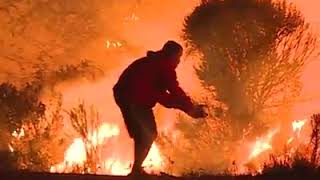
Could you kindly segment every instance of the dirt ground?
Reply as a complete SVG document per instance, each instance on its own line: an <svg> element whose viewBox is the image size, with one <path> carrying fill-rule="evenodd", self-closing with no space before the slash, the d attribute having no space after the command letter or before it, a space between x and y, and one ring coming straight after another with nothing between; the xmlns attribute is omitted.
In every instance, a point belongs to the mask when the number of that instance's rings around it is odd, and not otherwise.
<svg viewBox="0 0 320 180"><path fill-rule="evenodd" d="M18 172L0 172L0 180L212 180L268 180L301 180L303 179L308 180L312 179L316 180L320 180L320 175L318 176L280 176L236 176L238 177L232 176L213 176L191 177L183 177L163 176L159 176L151 175L140 177L115 176L91 175L67 174L62 174L40 173Z"/></svg>

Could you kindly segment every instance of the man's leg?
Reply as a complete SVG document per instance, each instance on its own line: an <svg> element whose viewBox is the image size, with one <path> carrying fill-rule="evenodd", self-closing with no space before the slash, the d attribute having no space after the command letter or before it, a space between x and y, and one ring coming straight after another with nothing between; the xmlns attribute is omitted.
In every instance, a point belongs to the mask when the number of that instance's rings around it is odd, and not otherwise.
<svg viewBox="0 0 320 180"><path fill-rule="evenodd" d="M132 172L135 173L139 173L143 172L142 165L144 161L148 154L153 142L153 140L149 139L150 140L144 139L140 139L142 140L135 140L134 145L134 163L132 168Z"/></svg>
<svg viewBox="0 0 320 180"><path fill-rule="evenodd" d="M138 108L135 111L136 122L137 124L135 133L133 138L134 140L134 162L132 170L132 173L142 173L144 172L142 166L143 163L148 154L151 147L153 143L157 136L157 131L155 119L153 114L152 109Z"/></svg>

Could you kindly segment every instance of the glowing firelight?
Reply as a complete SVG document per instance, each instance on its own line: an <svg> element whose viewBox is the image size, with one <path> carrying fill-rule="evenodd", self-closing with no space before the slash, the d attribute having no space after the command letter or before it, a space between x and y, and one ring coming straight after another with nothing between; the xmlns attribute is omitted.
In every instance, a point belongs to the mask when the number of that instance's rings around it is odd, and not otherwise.
<svg viewBox="0 0 320 180"><path fill-rule="evenodd" d="M65 153L65 162L67 163L81 165L86 161L86 154L85 145L81 138L76 138L71 145L67 150Z"/></svg>
<svg viewBox="0 0 320 180"><path fill-rule="evenodd" d="M120 132L119 128L117 126L113 125L112 125L105 123L99 127L98 131L94 131L90 137L89 135L89 140L91 140L94 146L96 146L100 144L103 144L103 141L107 138L109 138L113 136L118 136Z"/></svg>
<svg viewBox="0 0 320 180"><path fill-rule="evenodd" d="M297 120L293 121L292 126L293 131L298 134L297 135L299 138L300 136L302 127L304 126L307 121L307 119L303 119L305 120Z"/></svg>
<svg viewBox="0 0 320 180"><path fill-rule="evenodd" d="M242 174L244 173L248 173L252 174L261 173L263 168L264 163L269 162L265 155L269 155L273 153L277 154L274 149L280 149L278 148L274 148L275 146L280 147L279 146L285 146L286 150L285 154L291 156L296 152L300 145L306 141L301 138L301 134L304 133L302 129L306 124L308 120L304 119L302 120L295 120L291 122L292 132L287 139L284 144L274 144L273 141L275 134L279 135L284 134L280 132L280 128L275 128L270 131L264 136L260 137L249 146L249 152L248 157L243 160L245 161L241 161L239 168L236 173ZM279 160L284 157L279 155ZM247 166L250 166L248 170Z"/></svg>
<svg viewBox="0 0 320 180"><path fill-rule="evenodd" d="M9 144L8 147L10 151L10 152L14 152L14 147L13 149L12 145Z"/></svg>
<svg viewBox="0 0 320 180"><path fill-rule="evenodd" d="M103 168L106 169L108 169L110 174L115 175L126 175L130 173L130 164L126 162L121 162L120 160L116 160L112 158L111 158L107 160L103 163Z"/></svg>
<svg viewBox="0 0 320 180"><path fill-rule="evenodd" d="M25 136L25 133L23 128L21 128L21 129L13 131L12 136L19 139L24 136Z"/></svg>
<svg viewBox="0 0 320 180"><path fill-rule="evenodd" d="M122 47L122 43L118 41L113 41L107 40L106 43L106 47L109 48L117 48Z"/></svg>
<svg viewBox="0 0 320 180"><path fill-rule="evenodd" d="M294 138L292 137L290 137L287 142L287 146L288 145L294 141Z"/></svg>
<svg viewBox="0 0 320 180"><path fill-rule="evenodd" d="M272 149L271 141L273 137L278 131L278 129L274 129L268 133L265 137L257 139L257 141L255 143L249 156L249 160L250 160L256 157L262 153L268 150Z"/></svg>
<svg viewBox="0 0 320 180"><path fill-rule="evenodd" d="M74 166L83 166L87 159L85 144L81 138L75 138L73 142L65 152L64 161L50 168L50 172L71 172ZM131 171L130 167L131 161L123 161L111 156L106 159L101 160L101 162L96 162L99 166L99 172L104 174L119 175L127 175ZM103 145L106 139L116 136L119 136L120 130L118 126L105 123L105 124L101 125L98 129L92 133L88 139L91 141L93 146ZM156 144L153 144L147 157L143 164L143 166L147 172L154 173L160 172L162 165L162 159L160 155L160 152Z"/></svg>
<svg viewBox="0 0 320 180"><path fill-rule="evenodd" d="M145 161L144 161L142 166L143 166L146 171L151 173L151 172L155 173L160 171L162 167L163 163L163 161L160 155L160 152L158 148L155 143L153 143L149 153Z"/></svg>

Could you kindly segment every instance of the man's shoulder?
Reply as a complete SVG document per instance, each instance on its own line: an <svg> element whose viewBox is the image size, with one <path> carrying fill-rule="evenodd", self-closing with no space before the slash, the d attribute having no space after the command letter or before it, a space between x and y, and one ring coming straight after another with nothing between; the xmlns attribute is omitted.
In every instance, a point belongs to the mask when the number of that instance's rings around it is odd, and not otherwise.
<svg viewBox="0 0 320 180"><path fill-rule="evenodd" d="M133 61L131 65L137 65L146 63L150 60L149 59L146 55L145 57L142 57Z"/></svg>
<svg viewBox="0 0 320 180"><path fill-rule="evenodd" d="M153 70L151 71L155 70L166 73L167 72L175 72L175 69L171 67L169 63L164 59L160 57L150 56L146 56L135 60L129 65L129 69L136 69L136 68L140 69Z"/></svg>
<svg viewBox="0 0 320 180"><path fill-rule="evenodd" d="M143 64L145 60L144 57L142 58L137 59L132 62L130 62L132 63L128 65L125 71L128 71L126 72L131 71L132 71L132 70L137 68Z"/></svg>

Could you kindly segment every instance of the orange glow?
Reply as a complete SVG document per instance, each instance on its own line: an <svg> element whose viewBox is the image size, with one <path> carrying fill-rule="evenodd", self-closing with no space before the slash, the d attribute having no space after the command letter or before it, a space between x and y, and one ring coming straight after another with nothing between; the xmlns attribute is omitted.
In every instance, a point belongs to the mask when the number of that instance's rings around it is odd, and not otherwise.
<svg viewBox="0 0 320 180"><path fill-rule="evenodd" d="M113 41L107 40L106 43L106 48L117 48L122 47L122 43L118 41Z"/></svg>
<svg viewBox="0 0 320 180"><path fill-rule="evenodd" d="M138 11L136 6L137 12L130 12L123 20L127 22L128 27L122 29L119 33L125 41L102 40L102 53L106 49L113 55L111 61L102 61L111 66L108 62L118 63L115 68L108 71L106 77L99 81L94 83L76 83L72 85L61 85L57 88L63 95L64 106L68 108L74 106L79 98L83 99L86 103L93 104L98 108L103 117L105 127L101 127L96 132L92 134L92 140L95 146L101 145L106 152L102 152L99 173L103 174L124 175L129 174L133 158L133 148L131 139L129 139L120 112L113 99L111 90L113 86L123 69L135 59L144 55L146 50L152 49L157 50L166 40L171 39L179 41L180 32L184 16L193 9L198 2L189 0L187 5L180 5L171 13L163 13L163 17L148 17ZM308 120L297 120L290 123L293 134L290 134L283 144L275 144L274 141L278 135L282 136L280 128L272 127L269 132L253 141L249 141L242 144L239 148L241 152L239 156L240 167L237 173L243 173L248 172L253 173L260 172L263 165L267 160L269 155L273 153L278 153L276 149L290 145L290 152L293 152L299 145L301 135L309 132L303 132L303 127ZM183 89L194 99L200 102L207 98L211 98L212 93L203 87L194 67L199 67L201 63L199 55L185 55L177 70L178 79ZM175 111L165 109L157 105L155 112L159 131L168 134L173 131L171 138L174 141L178 141L174 124L178 119L180 114ZM143 165L146 171L152 173L159 173L167 167L163 157L161 157L161 149L154 143ZM81 139L75 139L65 154L64 164L67 162L75 162L82 165L86 159L84 144ZM141 49L138 53L126 49L125 55L121 56L117 52L111 53L118 48L126 48L127 41ZM52 168L50 172L63 172L62 170L66 169L66 165L59 164ZM306 113L298 109L293 116L297 117ZM255 165L250 171L246 168L250 163ZM89 50L96 49L96 44ZM295 108L300 109L305 108L296 108L302 106L298 104ZM115 147L110 150L112 152L106 151L111 147ZM112 138L118 138L114 142ZM92 54L87 52L84 55ZM147 32L144 27L148 27ZM100 132L109 132L105 134ZM100 55L97 59L101 59ZM148 14L147 9L145 14Z"/></svg>
<svg viewBox="0 0 320 180"><path fill-rule="evenodd" d="M160 154L160 151L155 143L154 143L151 148L149 153L146 159L143 163L143 165L142 165L147 172L152 173L157 173L161 171L163 167L163 162L162 158Z"/></svg>
<svg viewBox="0 0 320 180"><path fill-rule="evenodd" d="M287 145L293 142L294 138L292 137L290 137L287 142Z"/></svg>
<svg viewBox="0 0 320 180"><path fill-rule="evenodd" d="M10 145L8 145L10 152L14 152L14 147L13 149L12 145L8 144Z"/></svg>
<svg viewBox="0 0 320 180"><path fill-rule="evenodd" d="M243 174L247 173L256 174L261 173L264 164L270 162L269 156L274 155L278 160L283 159L284 161L286 157L293 157L296 152L297 152L298 148L309 143L304 137L309 137L310 129L306 128L302 128L308 123L308 119L301 120L295 120L291 122L291 126L292 130L287 139L282 143L276 143L275 138L276 137L284 136L280 130L280 128L275 128L271 130L263 136L259 138L253 142L244 142L242 146L238 149L246 149L248 150L241 151L239 155L239 167L235 173L236 174ZM285 147L287 151L280 151L276 149L282 149Z"/></svg>
<svg viewBox="0 0 320 180"><path fill-rule="evenodd" d="M298 134L297 135L299 138L300 136L301 130L303 126L304 126L307 121L306 119L302 120L299 120L293 121L292 126L293 131Z"/></svg>
<svg viewBox="0 0 320 180"><path fill-rule="evenodd" d="M251 152L248 159L249 161L254 158L258 156L262 153L268 150L272 149L271 141L273 137L278 131L278 129L275 129L271 131L265 137L261 138L260 138L255 142Z"/></svg>
<svg viewBox="0 0 320 180"><path fill-rule="evenodd" d="M83 167L87 159L86 148L85 144L81 138L75 138L73 142L68 148L65 153L64 161L58 164L51 167L49 172L72 172L73 167L78 166ZM110 156L103 158L100 162L96 162L100 173L116 175L127 175L130 171L130 161L122 160L118 159L115 157ZM112 125L104 123L104 124L100 126L98 130L94 131L88 138L92 143L93 146L99 146L104 144L109 138L119 136L121 130L116 125ZM158 147L154 144L153 144L147 157L143 164L143 166L147 172L154 173L159 173L162 167L162 159Z"/></svg>
<svg viewBox="0 0 320 180"><path fill-rule="evenodd" d="M76 138L67 150L65 154L65 163L69 163L71 165L81 165L85 162L87 157L86 158L86 153L85 146L81 138Z"/></svg>
<svg viewBox="0 0 320 180"><path fill-rule="evenodd" d="M131 169L133 158L133 143L128 135L120 112L113 99L112 88L123 70L128 65L136 58L144 56L147 50L158 50L164 42L170 39L182 42L181 38L181 31L184 17L198 4L199 0L187 0L182 3L178 1L167 1L165 5L158 1L148 1L148 6L140 5L134 8L134 12L126 13L122 19L115 19L111 24L119 21L119 24L114 24L115 30L111 30L104 34L95 41L83 44L79 53L74 59L91 59L106 73L103 78L94 82L83 81L60 83L55 88L56 92L61 92L63 100L63 109L69 109L77 105L79 98L87 104L94 105L101 115L102 124L98 128L89 133L89 139L94 147L100 148L97 174L127 175ZM234 150L240 151L239 155L235 152L231 152L240 167L236 173L252 173L261 172L264 163L268 161L268 156L272 154L283 153L276 150L287 147L292 155L305 140L302 138L311 134L307 129L308 119L291 121L289 124L288 134L284 134L278 126L272 126L267 133L253 140L247 140ZM214 102L213 93L204 87L195 70L202 63L198 54L185 55L177 70L178 79L183 89L194 99L199 102L203 102L208 99ZM303 86L302 97L313 97L312 101L302 103L296 102L292 116L296 119L300 119L320 110L320 99L315 98L320 91L320 86L316 79L320 65L319 61L313 61L307 65L302 78ZM49 172L72 172L74 165L83 166L87 158L85 142L76 134L72 134L74 138L68 139L71 143L64 152L64 158L59 160L60 163L51 167ZM183 113L173 110L166 109L157 105L154 109L158 127L158 131L167 135L170 134L169 138L175 143L179 144L179 132L174 125ZM147 172L156 174L166 170L168 166L159 144L154 143L143 165ZM290 0L298 3L308 20L313 25L320 21L320 17L317 4L314 0ZM12 136L18 139L26 135L25 129L13 131ZM65 120L64 124L65 132L72 128L69 121ZM156 6L161 8L161 16L153 12ZM56 50L58 61L64 48ZM277 137L284 138L284 142L276 143ZM14 148L9 144L9 149L13 152ZM119 53L119 48L125 50ZM107 16L106 21L111 19ZM106 26L111 25L106 22ZM66 60L61 58L63 62Z"/></svg>
<svg viewBox="0 0 320 180"><path fill-rule="evenodd" d="M138 21L140 18L134 13L130 14L132 15L126 17L125 20L126 21Z"/></svg>
<svg viewBox="0 0 320 180"><path fill-rule="evenodd" d="M145 23L154 23L148 18L144 18L134 11L124 18L125 23L129 21L134 22L125 24L131 28L125 28L120 32L125 41L108 39L103 41L104 49L107 49L109 54L113 55L113 62L119 61L119 65L111 70L109 70L104 78L94 83L88 82L76 82L73 84L61 84L55 88L62 93L64 108L69 109L73 107L78 103L79 98L88 104L92 104L97 108L105 127L101 127L90 135L92 141L94 146L101 146L102 150L101 155L101 159L98 163L99 169L98 174L126 175L130 172L133 159L133 144L131 139L129 139L121 114L113 98L112 88L123 70L135 59L144 55L148 49L158 50L163 43L169 39L178 40L179 34L185 13L191 10L198 1L194 0L174 8L181 9L178 11L174 11L175 15L170 15L170 21L157 21L157 24L150 25L147 31L141 31L141 28L146 26ZM191 97L197 100L210 97L211 93L204 89L198 77L194 68L200 63L198 57L185 56L177 69L178 79L181 85ZM82 165L86 161L85 145L80 138L76 138L66 151L63 162L51 168L51 172L70 172L72 167L72 162L78 165ZM167 134L175 131L174 125L179 116L178 111L169 110L157 105L154 109L159 131ZM154 142L146 159L143 164L144 169L150 173L156 174L165 170L166 164L161 155L161 149ZM122 44L128 41L144 50L142 55L137 56L132 52L127 50L126 44ZM126 49L125 58L118 53L120 48ZM172 27L163 29L163 25ZM175 132L172 139L176 139ZM100 133L102 132L109 132L106 134ZM152 35L156 32L157 36Z"/></svg>
<svg viewBox="0 0 320 180"><path fill-rule="evenodd" d="M92 135L89 135L89 140L91 140L94 146L96 146L103 143L103 141L107 138L109 138L113 136L118 136L120 132L119 128L117 126L108 124L104 123L106 124L101 125L98 130L93 132Z"/></svg>
<svg viewBox="0 0 320 180"><path fill-rule="evenodd" d="M24 136L25 136L25 133L23 128L19 129L21 130L17 130L13 131L12 136L19 139Z"/></svg>
<svg viewBox="0 0 320 180"><path fill-rule="evenodd" d="M109 174L116 175L126 175L130 173L130 167L128 163L126 162L122 162L118 160L115 160L110 158L109 160L108 158L108 160L104 162L103 167L104 169L108 169L109 173Z"/></svg>

